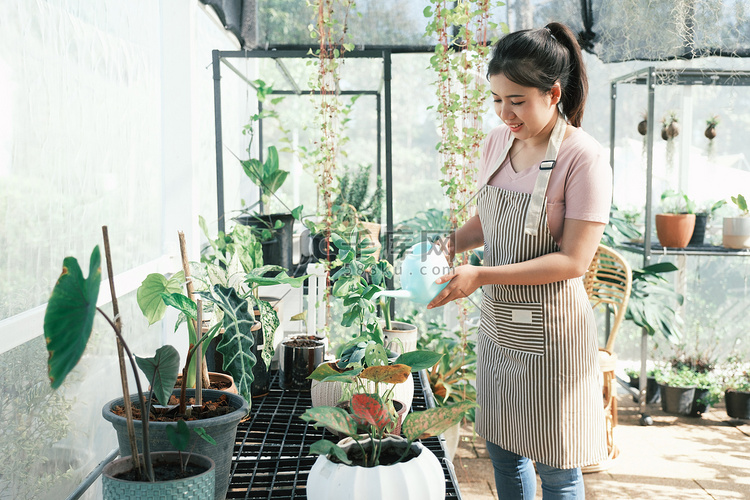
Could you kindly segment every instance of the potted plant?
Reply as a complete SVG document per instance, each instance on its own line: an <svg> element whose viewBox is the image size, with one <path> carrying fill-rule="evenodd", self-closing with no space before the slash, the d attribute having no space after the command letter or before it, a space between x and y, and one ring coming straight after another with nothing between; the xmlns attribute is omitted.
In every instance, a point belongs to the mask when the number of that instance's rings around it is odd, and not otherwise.
<svg viewBox="0 0 750 500"><path fill-rule="evenodd" d="M369 195L370 176L372 165L360 165L356 171L346 168L344 174L339 177L339 193L333 203L334 207L347 206L351 207L353 218L357 224L363 226L366 232L366 237L371 241L371 245L375 247L376 253L379 253L380 245L380 218L384 193L380 176L377 176L375 190Z"/></svg>
<svg viewBox="0 0 750 500"><path fill-rule="evenodd" d="M695 226L691 237L688 246L699 246L704 244L706 228L708 222L715 212L726 204L726 200L720 200L714 203L708 203L695 210Z"/></svg>
<svg viewBox="0 0 750 500"><path fill-rule="evenodd" d="M666 190L661 194L662 209L662 213L655 215L655 221L657 236L662 247L682 248L686 247L693 233L695 225L695 204L686 194L672 190Z"/></svg>
<svg viewBox="0 0 750 500"><path fill-rule="evenodd" d="M319 455L309 474L306 486L307 497L311 500L349 497L352 491L357 491L362 499L381 498L381 484L388 484L400 499L443 499L445 495L445 481L440 463L434 455L416 440L440 434L460 420L466 412L477 405L468 401L445 407L439 407L408 414L402 425L403 437L390 434L396 424L395 418L385 401L376 394L362 393L353 395L349 413L338 407L317 407L306 410L301 418L318 426L325 426L347 437L336 443L323 439L312 444L309 453ZM397 366L385 366L376 378L387 377L389 372L398 371ZM415 488L412 482L420 477L420 484Z"/></svg>
<svg viewBox="0 0 750 500"><path fill-rule="evenodd" d="M326 344L317 336L297 335L282 341L279 348L280 352L279 361L279 385L283 390L298 391L311 391L311 381L310 376L318 366L324 362Z"/></svg>
<svg viewBox="0 0 750 500"><path fill-rule="evenodd" d="M428 372L429 384L437 406L444 406L465 401L476 402L477 393L473 382L476 378L476 340L472 337L463 337L460 331L448 332L445 325L432 322L426 330L426 335L417 343L420 349L432 351L443 355L440 359ZM459 442L460 421L444 431L446 457L452 461ZM470 421L474 422L474 409L470 409L465 416Z"/></svg>
<svg viewBox="0 0 750 500"><path fill-rule="evenodd" d="M98 310L112 328L117 338L123 400L135 399L140 407L149 412L152 396L165 405L173 391L179 365L179 354L172 346L166 345L157 350L153 358L136 358L130 351L122 336L116 298L113 293L114 320L96 306L101 280L101 260L98 245L92 252L89 264L89 276L85 279L76 258L66 257L63 262L63 271L56 283L46 309L44 323L44 334L49 355L48 370L52 388L57 389L82 356L93 328L94 318ZM183 463L178 454L153 456L152 435L148 419L135 424L130 405L126 403L127 440L134 448L140 438L142 452L120 460L129 461L134 471L135 481L141 482L145 488L157 488L155 493L147 493L142 490L134 496L128 497L120 493L114 498L143 498L149 495L163 496L159 494L176 485L169 480L167 486L157 479L157 470L170 467L161 463L162 459L180 468ZM216 473L210 459L202 460L203 469L194 481L214 484ZM132 368L138 392L134 397L128 394L125 367L126 358ZM144 395L135 363L147 374L151 388L148 400ZM206 498L218 498L224 494L212 488ZM240 406L235 413L243 417L246 406ZM192 486L178 485L177 487L190 493ZM112 284L111 262L107 264ZM105 248L109 247L105 227ZM194 348L189 352L188 357L194 352Z"/></svg>
<svg viewBox="0 0 750 500"><path fill-rule="evenodd" d="M725 403L727 415L732 418L746 420L750 419L750 369L747 364L742 362L741 358L734 356L729 359L729 364L725 372L723 382Z"/></svg>
<svg viewBox="0 0 750 500"><path fill-rule="evenodd" d="M656 377L657 369L651 369L647 371L647 378L646 401L649 405L661 402L661 396L658 383L657 384ZM629 379L629 386L637 390L640 390L640 369L626 368L625 372ZM638 397L633 395L633 401L638 404Z"/></svg>
<svg viewBox="0 0 750 500"><path fill-rule="evenodd" d="M723 228L722 243L725 248L739 249L750 248L750 213L746 199L741 193L736 196L732 196L731 200L740 212L739 217L724 217L723 222Z"/></svg>
<svg viewBox="0 0 750 500"><path fill-rule="evenodd" d="M656 373L656 379L659 384L663 411L669 413L687 416L698 417L719 401L721 392L720 387L715 378L710 372L702 372L688 366L682 366L669 370L664 370Z"/></svg>
<svg viewBox="0 0 750 500"><path fill-rule="evenodd" d="M705 137L711 141L712 143L717 135L716 128L720 121L718 115L714 115L705 122L707 127L704 132Z"/></svg>

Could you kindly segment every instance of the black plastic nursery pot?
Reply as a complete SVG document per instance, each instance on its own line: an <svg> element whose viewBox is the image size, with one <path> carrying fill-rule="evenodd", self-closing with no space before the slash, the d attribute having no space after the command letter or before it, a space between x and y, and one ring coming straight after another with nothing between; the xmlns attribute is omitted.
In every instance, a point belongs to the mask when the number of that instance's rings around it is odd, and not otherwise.
<svg viewBox="0 0 750 500"><path fill-rule="evenodd" d="M727 415L732 418L750 420L750 392L744 391L727 390L725 393L725 402Z"/></svg>
<svg viewBox="0 0 750 500"><path fill-rule="evenodd" d="M217 400L223 395L227 397L229 406L236 409L230 413L206 419L186 421L188 428L193 429L201 427L217 442L214 446L192 432L188 448L194 453L207 456L214 461L216 470L215 500L224 500L229 483L230 469L238 424L248 413L248 402L238 395L223 391L202 390L203 401ZM131 455L131 449L127 429L126 419L112 412L112 407L124 404L121 396L105 404L102 410L103 417L110 422L116 430L120 452L123 457ZM165 451L176 451L167 437L166 428L175 424L173 422L149 421L149 443L152 452ZM142 440L142 426L140 420L135 420L134 424L137 442L139 446ZM134 406L138 406L138 394L130 394ZM187 389L187 398L195 397L195 389ZM179 389L172 392L179 397Z"/></svg>
<svg viewBox="0 0 750 500"><path fill-rule="evenodd" d="M317 366L324 361L325 351L325 343L313 336L296 336L283 341L280 345L279 368L279 385L283 390L298 391L310 391L312 380L308 379Z"/></svg>
<svg viewBox="0 0 750 500"><path fill-rule="evenodd" d="M654 377L647 377L646 400L647 404L655 404L661 402L661 394L659 385ZM640 389L640 377L630 377L629 386L639 391ZM635 403L639 403L639 398L633 395L633 400Z"/></svg>
<svg viewBox="0 0 750 500"><path fill-rule="evenodd" d="M293 226L295 219L290 213L278 213L263 215L257 214L240 216L236 218L237 222L243 225L259 228L273 228L278 220L284 224L281 228L273 230L274 235L273 239L262 242L263 260L265 265L279 265L289 270L293 269Z"/></svg>
<svg viewBox="0 0 750 500"><path fill-rule="evenodd" d="M704 244L706 228L708 216L707 214L696 214L695 224L691 238L687 246L699 246Z"/></svg>
<svg viewBox="0 0 750 500"><path fill-rule="evenodd" d="M693 387L673 387L660 384L662 410L667 413L693 417L699 417L708 410L708 406L700 401L704 400L707 396L710 390Z"/></svg>

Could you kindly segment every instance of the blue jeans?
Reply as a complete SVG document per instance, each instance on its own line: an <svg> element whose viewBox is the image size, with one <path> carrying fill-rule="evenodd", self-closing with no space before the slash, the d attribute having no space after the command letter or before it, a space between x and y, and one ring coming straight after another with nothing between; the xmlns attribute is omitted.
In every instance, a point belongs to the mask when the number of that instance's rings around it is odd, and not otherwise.
<svg viewBox="0 0 750 500"><path fill-rule="evenodd" d="M530 459L506 450L491 442L487 442L486 444L493 466L497 491L499 500L534 500L536 492L536 475L533 463ZM559 469L537 462L536 466L542 482L543 500L584 500L585 496L583 478L580 468L570 469Z"/></svg>

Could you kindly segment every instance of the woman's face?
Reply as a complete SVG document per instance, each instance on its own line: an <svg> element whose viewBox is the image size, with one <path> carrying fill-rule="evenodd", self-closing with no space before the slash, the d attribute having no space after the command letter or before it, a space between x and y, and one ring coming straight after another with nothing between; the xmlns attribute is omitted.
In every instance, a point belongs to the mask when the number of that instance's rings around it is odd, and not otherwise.
<svg viewBox="0 0 750 500"><path fill-rule="evenodd" d="M531 139L542 134L546 137L550 132L556 118L557 109L556 105L559 100L559 83L555 85L549 93L543 93L537 88L521 86L511 81L502 74L497 74L489 77L495 112L511 130L515 138L521 140Z"/></svg>

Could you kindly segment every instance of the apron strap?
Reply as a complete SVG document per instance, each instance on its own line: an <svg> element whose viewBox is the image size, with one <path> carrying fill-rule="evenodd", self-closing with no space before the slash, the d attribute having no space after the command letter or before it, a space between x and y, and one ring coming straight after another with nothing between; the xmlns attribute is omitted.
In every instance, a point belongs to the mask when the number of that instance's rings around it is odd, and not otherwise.
<svg viewBox="0 0 750 500"><path fill-rule="evenodd" d="M552 171L555 165L558 152L566 131L566 122L561 113L558 113L558 118L551 134L546 153L545 158L541 163L539 169L540 171L537 177L525 218L524 233L530 236L537 236L543 207L545 202L547 188Z"/></svg>

